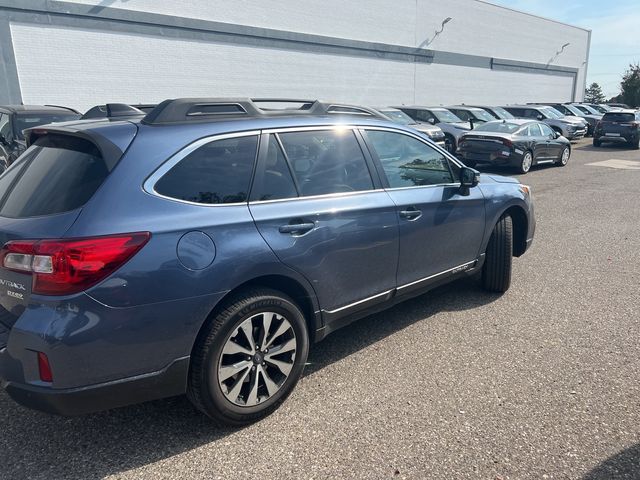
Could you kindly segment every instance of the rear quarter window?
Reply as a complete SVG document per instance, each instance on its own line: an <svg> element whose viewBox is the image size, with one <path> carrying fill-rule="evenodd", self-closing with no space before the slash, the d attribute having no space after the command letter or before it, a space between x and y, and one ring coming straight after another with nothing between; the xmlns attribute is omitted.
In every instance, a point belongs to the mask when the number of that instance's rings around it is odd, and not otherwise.
<svg viewBox="0 0 640 480"><path fill-rule="evenodd" d="M20 218L50 215L73 210L82 207L93 195L110 173L98 148L88 140L62 135L48 134L38 139L20 159L0 177L0 216L12 218Z"/></svg>
<svg viewBox="0 0 640 480"><path fill-rule="evenodd" d="M257 151L258 137L254 135L250 136L214 140L198 148L182 159L157 181L154 187L155 192L165 197L189 202L209 205L246 202L247 198Z"/></svg>

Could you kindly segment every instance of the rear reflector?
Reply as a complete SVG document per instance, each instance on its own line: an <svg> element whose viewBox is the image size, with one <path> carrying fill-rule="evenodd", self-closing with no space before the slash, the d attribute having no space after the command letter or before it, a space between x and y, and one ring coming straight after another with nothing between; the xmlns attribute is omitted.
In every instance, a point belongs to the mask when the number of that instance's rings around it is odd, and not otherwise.
<svg viewBox="0 0 640 480"><path fill-rule="evenodd" d="M38 364L40 380L44 382L52 383L53 379L51 367L47 356L42 352L37 352L38 360Z"/></svg>
<svg viewBox="0 0 640 480"><path fill-rule="evenodd" d="M12 241L6 243L0 252L0 264L10 270L33 275L32 293L48 295L67 295L83 291L98 283L123 265L147 243L151 235L148 231L108 236L76 239Z"/></svg>

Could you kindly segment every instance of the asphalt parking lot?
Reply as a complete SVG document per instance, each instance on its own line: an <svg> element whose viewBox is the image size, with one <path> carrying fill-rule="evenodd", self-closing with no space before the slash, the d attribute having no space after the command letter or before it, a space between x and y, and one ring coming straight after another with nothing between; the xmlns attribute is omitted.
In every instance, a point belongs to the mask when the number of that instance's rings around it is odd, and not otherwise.
<svg viewBox="0 0 640 480"><path fill-rule="evenodd" d="M268 419L241 430L216 430L181 397L79 418L59 418L23 409L0 392L0 478L83 479L110 478L134 479L235 478L287 479L362 478L471 478L475 479L582 478L591 479L640 478L640 260L640 152L618 147L595 149L587 139L577 143L567 168L537 167L522 179L533 188L538 226L533 248L523 257L515 260L512 288L504 296L485 294L472 280L463 280L346 327L312 348L307 372L287 403Z"/></svg>

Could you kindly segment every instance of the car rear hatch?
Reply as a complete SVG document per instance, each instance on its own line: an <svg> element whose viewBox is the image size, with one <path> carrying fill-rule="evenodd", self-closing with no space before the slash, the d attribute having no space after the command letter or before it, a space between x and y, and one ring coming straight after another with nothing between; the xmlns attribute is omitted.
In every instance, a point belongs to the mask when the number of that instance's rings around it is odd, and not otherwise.
<svg viewBox="0 0 640 480"><path fill-rule="evenodd" d="M600 128L604 136L609 137L626 137L631 136L638 127L638 124L635 120L635 115L632 113L617 113L608 113L604 115L600 123Z"/></svg>
<svg viewBox="0 0 640 480"><path fill-rule="evenodd" d="M123 154L123 137L118 138L115 144L102 136L90 132L51 128L30 131L28 135L29 148L0 178L0 243L3 247L0 256L0 348L5 345L8 332L27 306L32 292L32 269L35 264L34 256L22 251L31 241L62 238L76 220L83 207L103 183ZM135 136L137 129L133 124L128 130L129 144Z"/></svg>

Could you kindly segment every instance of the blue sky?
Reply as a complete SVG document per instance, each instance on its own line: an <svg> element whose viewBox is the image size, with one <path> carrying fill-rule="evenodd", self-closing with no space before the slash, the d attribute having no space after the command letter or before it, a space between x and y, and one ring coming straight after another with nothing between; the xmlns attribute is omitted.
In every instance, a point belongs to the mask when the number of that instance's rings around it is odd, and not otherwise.
<svg viewBox="0 0 640 480"><path fill-rule="evenodd" d="M492 3L538 15L592 30L591 47L589 62L587 84L598 81L607 96L618 95L621 76L630 63L640 62L640 0L567 0L563 2L555 0L488 0Z"/></svg>

